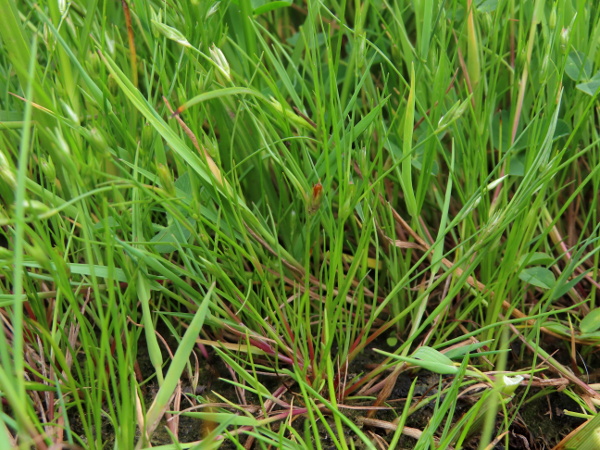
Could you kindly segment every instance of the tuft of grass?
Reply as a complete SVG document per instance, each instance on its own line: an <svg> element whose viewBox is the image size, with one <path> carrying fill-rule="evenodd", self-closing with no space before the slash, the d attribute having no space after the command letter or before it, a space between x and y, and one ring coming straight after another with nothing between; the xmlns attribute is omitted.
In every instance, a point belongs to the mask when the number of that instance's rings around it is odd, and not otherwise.
<svg viewBox="0 0 600 450"><path fill-rule="evenodd" d="M10 447L137 448L491 448L498 445L577 446L596 434L600 244L600 157L596 107L600 85L600 9L586 2L444 1L401 2L233 1L15 2L0 0L0 260L0 433Z"/></svg>

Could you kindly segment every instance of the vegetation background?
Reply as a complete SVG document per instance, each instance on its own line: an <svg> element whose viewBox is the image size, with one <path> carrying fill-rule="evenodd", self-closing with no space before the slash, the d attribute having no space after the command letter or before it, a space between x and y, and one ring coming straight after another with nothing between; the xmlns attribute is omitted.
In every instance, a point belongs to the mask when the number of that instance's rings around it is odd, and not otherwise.
<svg viewBox="0 0 600 450"><path fill-rule="evenodd" d="M4 448L256 448L551 448L572 431L557 448L597 448L600 326L599 289L600 170L598 93L600 86L600 7L586 0L267 1L135 0L0 0L0 377L0 445Z"/></svg>

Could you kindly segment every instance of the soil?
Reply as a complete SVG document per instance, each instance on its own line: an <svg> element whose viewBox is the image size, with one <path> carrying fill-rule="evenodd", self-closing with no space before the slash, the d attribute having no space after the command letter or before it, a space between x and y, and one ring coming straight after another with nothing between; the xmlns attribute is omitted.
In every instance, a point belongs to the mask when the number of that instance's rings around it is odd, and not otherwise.
<svg viewBox="0 0 600 450"><path fill-rule="evenodd" d="M529 449L534 450L549 449L584 421L564 414L564 410L579 411L578 405L566 394L555 391L543 392L539 389L519 387L513 400L514 405L522 402L518 415L512 423L509 435L510 449ZM419 399L433 395L440 386L440 375L423 370L412 370L400 374L387 404L394 407L396 411L378 412L375 418L391 423L404 406L404 400L414 379L418 378L412 404ZM196 394L200 393L206 397L211 391L238 405L239 400L233 386L221 379L230 379L230 373L222 362L215 357L207 363L199 356L200 362L204 361ZM204 424L199 419L181 415L179 419L179 442L192 442L201 440L209 424ZM367 372L383 358L370 349L357 358L349 368L349 375ZM405 425L420 430L426 427L434 411L435 403L432 401L412 414ZM141 342L137 361L143 377L150 377L153 372L147 351ZM167 432L164 419L151 438L152 446L172 443L172 436ZM101 426L105 449L114 447L114 432L110 423L105 420ZM393 433L380 428L362 426L364 430L389 443ZM459 419L472 405L474 401L466 398L455 405L454 418ZM324 449L336 449L331 441L324 425L319 424L321 443ZM156 382L149 382L144 388L146 406L151 403L157 390ZM347 416L357 424L361 424L360 417L366 416L367 411L345 409ZM417 440L403 435L397 449L413 449ZM348 444L352 440L356 449L367 448L349 429L347 437ZM280 383L276 377L265 377L261 381L266 386L275 390ZM292 385L286 400L298 405L298 389ZM478 436L474 435L464 444L466 449L476 449L479 443ZM300 435L304 434L304 417L296 417L293 422ZM70 417L72 430L76 433L82 432L80 421L75 417ZM182 401L182 410L197 399L196 395L188 395ZM226 450L238 448L232 443L225 441L220 448ZM248 403L258 405L257 399L248 393L246 399ZM373 347L389 350L383 341L374 343ZM192 391L190 380L184 380L184 391ZM504 445L496 445L495 450L505 449ZM332 419L328 426L335 428ZM442 378L442 382L452 380ZM277 425L271 425L276 431Z"/></svg>
<svg viewBox="0 0 600 450"><path fill-rule="evenodd" d="M564 410L579 411L578 405L568 396L560 392L542 393L540 389L531 389L519 388L513 402L520 402L523 395L532 400L525 400L517 418L512 424L509 439L511 449L548 449L553 447L567 434L584 421L564 414ZM416 398L430 396L437 391L440 381L440 375L421 370L400 375L388 403L400 411L404 408L404 400L414 379L418 378L414 394ZM434 401L412 414L407 422L406 426L421 430L426 427L434 411ZM211 389L234 403L238 401L236 394L231 384L213 379L207 381ZM351 371L358 373L367 371L382 356L373 352L368 352L352 365ZM321 443L324 449L335 449L324 426L320 424ZM466 400L455 406L455 417L460 418L471 406L471 402ZM199 421L188 420L192 432L189 437L196 440L201 438L198 434L201 427ZM417 441L409 437L403 436L399 443L399 448L412 449ZM354 443L354 448L359 449L367 447L349 430L347 438ZM359 424L358 416L365 416L366 411L347 410L345 414ZM387 434L383 429L371 428L372 432L388 442L392 438L392 433ZM382 420L393 421L397 414L391 411L387 413L379 413L376 417ZM464 447L477 449L479 442L478 435L473 435ZM218 363L215 368L220 377L229 378L229 373L222 364ZM294 421L298 432L304 431L304 418ZM235 445L224 442L222 449L235 449ZM165 441L154 440L153 444L166 443L170 442L168 434ZM274 379L262 380L267 385L272 384L275 389ZM184 436L180 435L181 442L189 442ZM497 445L495 449L504 449L504 445ZM334 428L333 420L330 420L329 427ZM182 421L181 430L187 429ZM212 373L206 375L211 378Z"/></svg>

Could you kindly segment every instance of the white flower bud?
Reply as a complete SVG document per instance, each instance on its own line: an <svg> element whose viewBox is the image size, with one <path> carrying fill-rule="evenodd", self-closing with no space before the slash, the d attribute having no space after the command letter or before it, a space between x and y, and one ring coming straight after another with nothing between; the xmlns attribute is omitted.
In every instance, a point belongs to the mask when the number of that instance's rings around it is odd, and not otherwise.
<svg viewBox="0 0 600 450"><path fill-rule="evenodd" d="M9 164L8 160L2 151L0 151L0 176L10 187L14 189L17 185L15 173L13 168Z"/></svg>
<svg viewBox="0 0 600 450"><path fill-rule="evenodd" d="M229 82L231 82L231 72L229 64L225 56L221 50L213 44L210 49L211 58L216 65L220 72L225 78Z"/></svg>
<svg viewBox="0 0 600 450"><path fill-rule="evenodd" d="M563 53L565 54L569 51L570 29L568 28L563 28L560 35L560 47Z"/></svg>

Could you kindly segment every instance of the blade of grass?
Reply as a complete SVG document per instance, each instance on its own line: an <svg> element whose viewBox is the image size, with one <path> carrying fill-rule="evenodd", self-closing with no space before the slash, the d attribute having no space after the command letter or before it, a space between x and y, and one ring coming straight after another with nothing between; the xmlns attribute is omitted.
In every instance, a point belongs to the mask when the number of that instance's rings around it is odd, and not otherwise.
<svg viewBox="0 0 600 450"><path fill-rule="evenodd" d="M171 362L163 383L146 414L146 425L144 431L145 436L150 436L158 425L160 419L168 407L169 403L186 365L205 320L209 312L209 305L211 305L214 285L212 285L201 302L180 343ZM141 448L145 441L144 436L138 441L137 448Z"/></svg>

